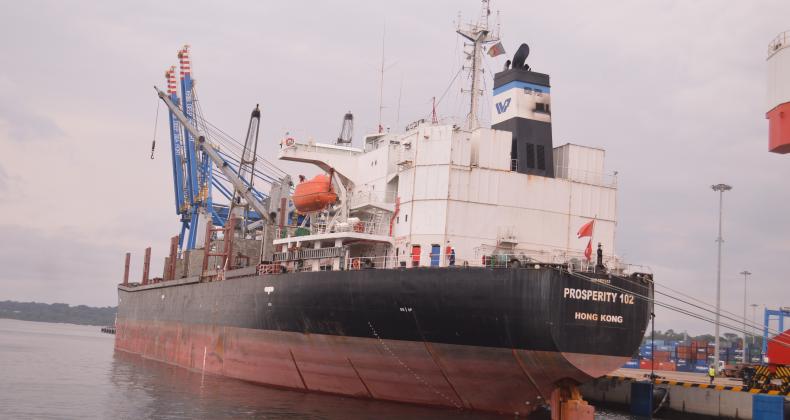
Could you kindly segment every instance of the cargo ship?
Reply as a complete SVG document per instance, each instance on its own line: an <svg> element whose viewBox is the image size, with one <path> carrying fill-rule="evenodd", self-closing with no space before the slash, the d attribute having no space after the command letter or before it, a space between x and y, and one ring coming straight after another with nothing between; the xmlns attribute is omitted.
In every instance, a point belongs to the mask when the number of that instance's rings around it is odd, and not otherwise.
<svg viewBox="0 0 790 420"><path fill-rule="evenodd" d="M546 404L559 416L562 411L592 414L592 408L581 400L575 386L618 369L637 352L650 317L653 279L648 270L625 264L615 253L617 175L604 173L604 149L572 144L552 145L550 75L534 71L525 63L530 50L524 43L494 78L491 127L481 127L477 111L482 53L503 53L497 34L488 29L488 3L479 22L457 29L470 42L471 108L463 124L442 124L437 117L415 121L399 134L381 127L353 147L349 113L338 141L322 143L284 136L278 159L303 163L322 172L316 177L293 182L288 174L269 181L269 192L259 192L254 185L259 109L254 110L240 159L232 160L196 121L188 49L181 50L181 95L179 99L173 67L168 73L168 92L156 90L169 109L177 212L181 215L182 231L172 239L161 278L149 279L150 253L147 249L142 282L129 282L129 253L123 282L118 287L116 349L188 368L270 386L400 402L525 415ZM227 207L212 203L210 173L229 182Z"/></svg>

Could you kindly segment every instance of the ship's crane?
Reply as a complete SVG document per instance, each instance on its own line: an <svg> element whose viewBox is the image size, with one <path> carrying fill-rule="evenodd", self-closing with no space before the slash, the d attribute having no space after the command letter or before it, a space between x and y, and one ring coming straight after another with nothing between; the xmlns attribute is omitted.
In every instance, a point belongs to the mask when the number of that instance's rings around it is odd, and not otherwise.
<svg viewBox="0 0 790 420"><path fill-rule="evenodd" d="M189 214L192 202L188 187L185 182L188 178L184 153L185 149L182 140L180 125L177 121L172 113L169 113L169 122L171 145L171 154L173 165L173 174L175 205L176 212L181 218L182 228L179 237L179 249L183 247L183 241L186 232L189 226L190 219ZM171 66L165 74L167 80L168 92L171 101L175 103L179 102L176 83L176 70L175 66Z"/></svg>
<svg viewBox="0 0 790 420"><path fill-rule="evenodd" d="M337 145L351 145L353 137L353 115L349 110L344 116L341 131L339 136L336 142Z"/></svg>
<svg viewBox="0 0 790 420"><path fill-rule="evenodd" d="M182 234L179 242L183 241L183 233L188 229L187 241L186 245L187 249L194 249L198 233L201 232L200 223L201 218L205 221L207 217L206 210L210 205L210 183L207 183L206 171L196 151L194 136L187 130L184 134L185 187L189 204L186 214L182 214ZM181 107L184 111L187 123L193 124L195 116L193 90L193 82L191 76L191 64L189 56L189 46L185 45L178 53L180 67Z"/></svg>
<svg viewBox="0 0 790 420"><path fill-rule="evenodd" d="M186 131L187 136L193 138L197 149L203 153L219 170L226 179L231 183L238 194L242 198L260 215L268 215L268 210L266 205L253 193L253 189L251 185L239 176L239 175L227 161L222 157L220 152L211 144L207 140L205 134L200 132L180 108L176 106L167 93L155 88L159 97L163 100L168 107L172 115L179 121Z"/></svg>
<svg viewBox="0 0 790 420"><path fill-rule="evenodd" d="M169 101L171 153L173 166L173 178L176 213L180 216L181 226L178 249L194 249L197 243L201 243L206 224L210 221L215 226L222 226L232 217L241 217L246 221L241 225L243 231L260 226L267 213L250 205L249 195L261 203L270 197L254 187L256 179L272 186L277 203L272 204L276 213L282 211L281 199L289 195L290 179L287 175L265 159L261 159L263 169L257 168L257 144L260 121L260 111L257 105L251 116L244 145L203 118L191 75L191 63L188 45L178 51L179 60L181 97L178 96L176 67L172 66L166 73L167 85L167 97ZM197 133L202 133L205 142L217 141L214 151L220 160L215 162L206 149L200 146ZM214 190L228 200L227 205L214 202ZM233 172L235 179L228 174ZM248 197L241 190L247 191Z"/></svg>
<svg viewBox="0 0 790 420"><path fill-rule="evenodd" d="M257 152L257 147L261 113L257 103L255 109L252 111L245 141L240 158L238 168L238 176L247 183L250 188L253 188L254 182L254 175ZM242 197L239 191L235 189L229 213L228 218L240 216L239 212L243 212L245 217L247 216L246 211L248 210L245 206L241 206Z"/></svg>

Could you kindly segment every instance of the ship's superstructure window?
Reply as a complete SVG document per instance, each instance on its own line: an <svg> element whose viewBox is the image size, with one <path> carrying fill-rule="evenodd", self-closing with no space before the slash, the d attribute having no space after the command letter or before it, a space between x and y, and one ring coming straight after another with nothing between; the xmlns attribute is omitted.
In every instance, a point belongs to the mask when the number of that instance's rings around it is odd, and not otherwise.
<svg viewBox="0 0 790 420"><path fill-rule="evenodd" d="M535 160L534 153L535 155L534 146L532 143L526 143L527 167L527 168L532 169L536 168L535 167Z"/></svg>
<svg viewBox="0 0 790 420"><path fill-rule="evenodd" d="M550 111L549 104L543 103L536 103L535 106L535 112L544 113L548 114Z"/></svg>
<svg viewBox="0 0 790 420"><path fill-rule="evenodd" d="M515 136L512 137L511 148L511 169L512 171L516 171L518 167L518 144L517 140Z"/></svg>
<svg viewBox="0 0 790 420"><path fill-rule="evenodd" d="M524 89L524 93L529 95L533 94L533 89L528 87L525 87Z"/></svg>

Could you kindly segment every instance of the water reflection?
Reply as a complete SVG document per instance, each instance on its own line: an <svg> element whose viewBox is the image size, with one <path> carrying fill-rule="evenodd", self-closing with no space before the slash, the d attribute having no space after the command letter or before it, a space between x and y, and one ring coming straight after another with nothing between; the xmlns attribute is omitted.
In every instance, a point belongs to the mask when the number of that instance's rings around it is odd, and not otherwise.
<svg viewBox="0 0 790 420"><path fill-rule="evenodd" d="M110 380L118 397L105 413L105 417L175 419L204 418L330 419L496 419L503 417L490 414L424 407L271 388L236 380L201 373L147 359L116 350L113 358Z"/></svg>
<svg viewBox="0 0 790 420"><path fill-rule="evenodd" d="M114 337L100 333L97 327L31 322L0 319L0 419L227 419L231 418L290 419L498 419L515 417L440 408L433 408L271 388L223 377L208 375L114 350ZM599 419L626 419L630 418L610 410L601 410L595 416ZM546 413L531 418L547 418Z"/></svg>

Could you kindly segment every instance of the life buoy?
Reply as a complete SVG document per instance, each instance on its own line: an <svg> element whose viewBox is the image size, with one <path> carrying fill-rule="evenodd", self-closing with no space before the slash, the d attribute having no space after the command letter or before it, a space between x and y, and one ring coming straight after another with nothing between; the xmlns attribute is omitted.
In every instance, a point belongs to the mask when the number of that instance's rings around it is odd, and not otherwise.
<svg viewBox="0 0 790 420"><path fill-rule="evenodd" d="M290 137L289 137L285 139L285 145L288 147L292 146L296 143L295 142L294 138Z"/></svg>
<svg viewBox="0 0 790 420"><path fill-rule="evenodd" d="M361 266L360 259L358 258L352 260L352 264L351 265L353 270L359 270Z"/></svg>

